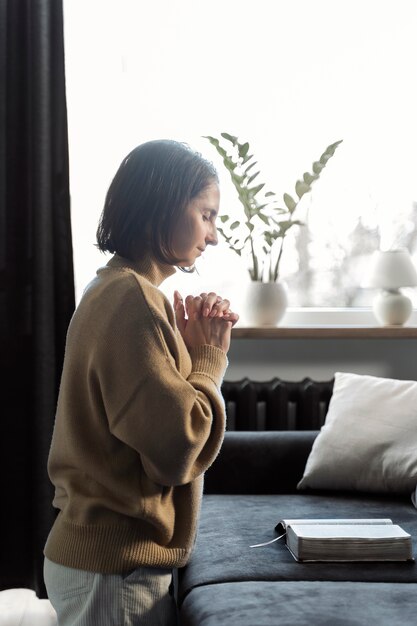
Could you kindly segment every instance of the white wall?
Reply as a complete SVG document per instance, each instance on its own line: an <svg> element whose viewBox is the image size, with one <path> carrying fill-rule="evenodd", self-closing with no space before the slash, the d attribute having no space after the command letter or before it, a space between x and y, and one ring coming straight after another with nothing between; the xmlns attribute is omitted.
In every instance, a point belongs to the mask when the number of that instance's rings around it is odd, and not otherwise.
<svg viewBox="0 0 417 626"><path fill-rule="evenodd" d="M330 380L336 371L341 371L392 378L417 380L417 339L285 339L262 340L248 339L233 339L229 354L229 367L225 376L225 380L238 380L244 377L260 381L268 380L276 376L285 380L297 381L309 376L318 381Z"/></svg>

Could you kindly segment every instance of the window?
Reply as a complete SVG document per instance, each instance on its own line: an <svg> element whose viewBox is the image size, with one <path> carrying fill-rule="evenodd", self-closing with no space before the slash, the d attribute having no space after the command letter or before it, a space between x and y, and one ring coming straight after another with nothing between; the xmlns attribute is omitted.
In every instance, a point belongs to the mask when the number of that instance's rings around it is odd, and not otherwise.
<svg viewBox="0 0 417 626"><path fill-rule="evenodd" d="M343 138L343 142L310 193L301 200L299 217L308 225L295 229L285 245L283 277L288 283L290 307L368 307L374 295L359 287L369 254L379 247L407 246L417 258L417 179L415 172L417 85L415 80L417 5L414 0L315 0L226 0L213 0L209 3L193 0L153 0L152 4L133 0L68 0L64 3L73 227L77 299L99 265L107 260L94 248L96 227L108 185L122 158L132 147L149 139L167 137L185 141L217 165L221 180L222 195L221 210L232 213L240 207L229 177L213 147L202 137L227 131L250 143L262 173L258 179L280 195L293 192L295 182L318 159L327 145ZM247 273L241 259L223 243L206 253L199 265L199 275L185 276L179 273L162 287L170 297L175 285L183 294L211 288L238 302Z"/></svg>

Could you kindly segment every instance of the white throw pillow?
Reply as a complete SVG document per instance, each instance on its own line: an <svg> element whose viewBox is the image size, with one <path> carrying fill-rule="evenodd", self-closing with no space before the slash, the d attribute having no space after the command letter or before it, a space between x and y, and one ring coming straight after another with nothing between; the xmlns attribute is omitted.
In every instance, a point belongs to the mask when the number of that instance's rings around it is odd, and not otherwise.
<svg viewBox="0 0 417 626"><path fill-rule="evenodd" d="M303 477L298 484L298 488L353 490L380 492L411 493L417 486L417 382L338 372L335 376L334 388L324 426L315 440L305 468Z"/></svg>

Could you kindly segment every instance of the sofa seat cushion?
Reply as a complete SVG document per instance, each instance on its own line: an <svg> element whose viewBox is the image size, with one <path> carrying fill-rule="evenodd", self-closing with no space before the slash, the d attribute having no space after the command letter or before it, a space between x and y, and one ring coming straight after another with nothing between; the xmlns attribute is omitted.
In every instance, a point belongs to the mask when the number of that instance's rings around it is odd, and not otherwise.
<svg viewBox="0 0 417 626"><path fill-rule="evenodd" d="M297 582L263 582L255 581L217 584L195 588L185 599L180 613L182 626L217 626L222 623L231 626L302 626L360 626L371 623L380 626L411 626L417 622L416 584L394 583L324 582L301 581Z"/></svg>
<svg viewBox="0 0 417 626"><path fill-rule="evenodd" d="M249 581L320 581L417 582L417 567L414 562L326 563L298 563L293 558L282 540L261 548L249 548L250 545L265 542L277 536L274 527L280 519L291 518L390 518L413 536L413 553L417 557L417 512L409 498L372 496L368 494L348 493L337 495L322 494L290 495L206 495L203 499L199 530L193 554L189 563L180 573L179 601L192 589L202 585L228 582Z"/></svg>

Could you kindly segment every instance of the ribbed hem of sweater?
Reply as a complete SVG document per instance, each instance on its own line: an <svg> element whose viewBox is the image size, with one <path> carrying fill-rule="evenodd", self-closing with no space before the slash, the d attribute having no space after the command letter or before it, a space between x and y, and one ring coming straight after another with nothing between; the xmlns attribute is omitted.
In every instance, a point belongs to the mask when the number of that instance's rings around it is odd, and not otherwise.
<svg viewBox="0 0 417 626"><path fill-rule="evenodd" d="M192 348L189 351L192 362L192 373L207 376L220 388L222 381L228 365L228 360L225 352L221 349L215 346L206 344Z"/></svg>
<svg viewBox="0 0 417 626"><path fill-rule="evenodd" d="M58 516L45 545L44 554L49 560L72 568L103 573L120 573L141 566L172 568L184 566L188 561L191 551L183 548L161 546L146 537L137 524L133 525L81 525L64 520Z"/></svg>

